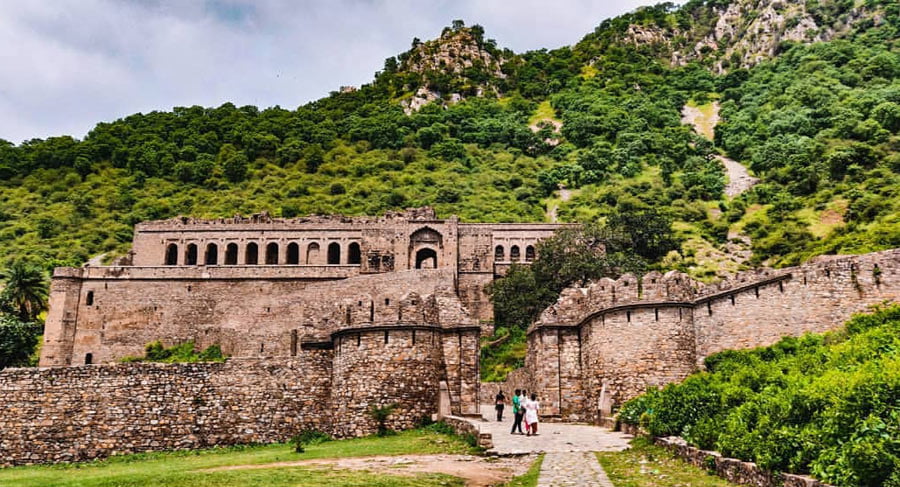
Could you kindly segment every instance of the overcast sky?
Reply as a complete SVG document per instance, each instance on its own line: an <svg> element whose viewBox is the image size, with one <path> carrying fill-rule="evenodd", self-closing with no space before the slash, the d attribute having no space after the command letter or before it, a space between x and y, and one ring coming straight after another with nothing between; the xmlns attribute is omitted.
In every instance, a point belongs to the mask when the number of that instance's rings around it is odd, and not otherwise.
<svg viewBox="0 0 900 487"><path fill-rule="evenodd" d="M263 107L278 105L292 109L342 86L368 83L386 58L407 50L413 37L432 39L455 18L484 25L487 37L518 52L573 44L603 20L655 1L651 0L325 0L131 0L0 0L0 138L18 143L29 138L68 134L81 138L99 121L111 121L129 114L189 105L217 106L225 102Z"/></svg>

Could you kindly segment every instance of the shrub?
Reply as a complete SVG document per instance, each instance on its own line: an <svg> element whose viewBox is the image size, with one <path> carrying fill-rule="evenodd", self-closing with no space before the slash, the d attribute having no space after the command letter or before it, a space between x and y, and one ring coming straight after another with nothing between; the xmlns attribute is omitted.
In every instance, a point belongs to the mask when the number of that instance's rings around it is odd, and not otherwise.
<svg viewBox="0 0 900 487"><path fill-rule="evenodd" d="M900 398L900 306L876 308L871 314L854 316L842 330L823 335L809 334L799 338L788 337L771 346L750 350L721 352L705 359L708 371L694 375L683 382L650 392L624 404L619 415L621 422L644 425L654 436L680 435L695 446L753 462L770 471L811 472L820 480L840 486L888 486L900 473L900 412L896 407Z"/></svg>

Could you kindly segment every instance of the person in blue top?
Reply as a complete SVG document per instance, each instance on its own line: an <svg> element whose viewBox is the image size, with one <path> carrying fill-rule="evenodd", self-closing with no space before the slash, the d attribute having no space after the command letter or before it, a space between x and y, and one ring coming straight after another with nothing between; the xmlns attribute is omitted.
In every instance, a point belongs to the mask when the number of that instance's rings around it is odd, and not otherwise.
<svg viewBox="0 0 900 487"><path fill-rule="evenodd" d="M512 403L514 418L514 422L512 427L511 434L515 434L517 428L519 434L523 434L522 429L522 421L524 413L521 403L521 390L516 389L512 398Z"/></svg>

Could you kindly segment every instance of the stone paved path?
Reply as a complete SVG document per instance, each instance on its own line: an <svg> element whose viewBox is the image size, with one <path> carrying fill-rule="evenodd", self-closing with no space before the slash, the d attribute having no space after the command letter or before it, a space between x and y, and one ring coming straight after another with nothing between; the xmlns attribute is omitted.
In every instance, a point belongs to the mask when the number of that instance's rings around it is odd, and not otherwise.
<svg viewBox="0 0 900 487"><path fill-rule="evenodd" d="M512 414L506 414L503 423L496 422L493 409L488 405L482 405L484 421L475 423L482 433L491 433L494 447L488 452L503 455L548 452L561 452L586 451L590 452L609 451L619 451L627 449L632 436L591 425L560 423L540 423L538 436L529 437L524 435L510 434L512 423Z"/></svg>
<svg viewBox="0 0 900 487"><path fill-rule="evenodd" d="M541 487L614 487L599 463L594 453L590 452L554 452L545 454L537 485Z"/></svg>

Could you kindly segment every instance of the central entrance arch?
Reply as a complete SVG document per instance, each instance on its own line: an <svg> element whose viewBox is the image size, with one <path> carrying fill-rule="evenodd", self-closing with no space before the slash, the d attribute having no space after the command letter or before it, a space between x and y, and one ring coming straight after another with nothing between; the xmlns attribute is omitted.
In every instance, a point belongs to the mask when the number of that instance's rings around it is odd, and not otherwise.
<svg viewBox="0 0 900 487"><path fill-rule="evenodd" d="M428 248L422 248L416 252L415 259L415 269L436 269L438 264L437 257L437 253L434 249Z"/></svg>
<svg viewBox="0 0 900 487"><path fill-rule="evenodd" d="M413 269L426 269L438 267L438 255L442 253L443 249L443 236L439 232L432 228L426 226L418 229L410 235L409 250L409 261L408 268Z"/></svg>

